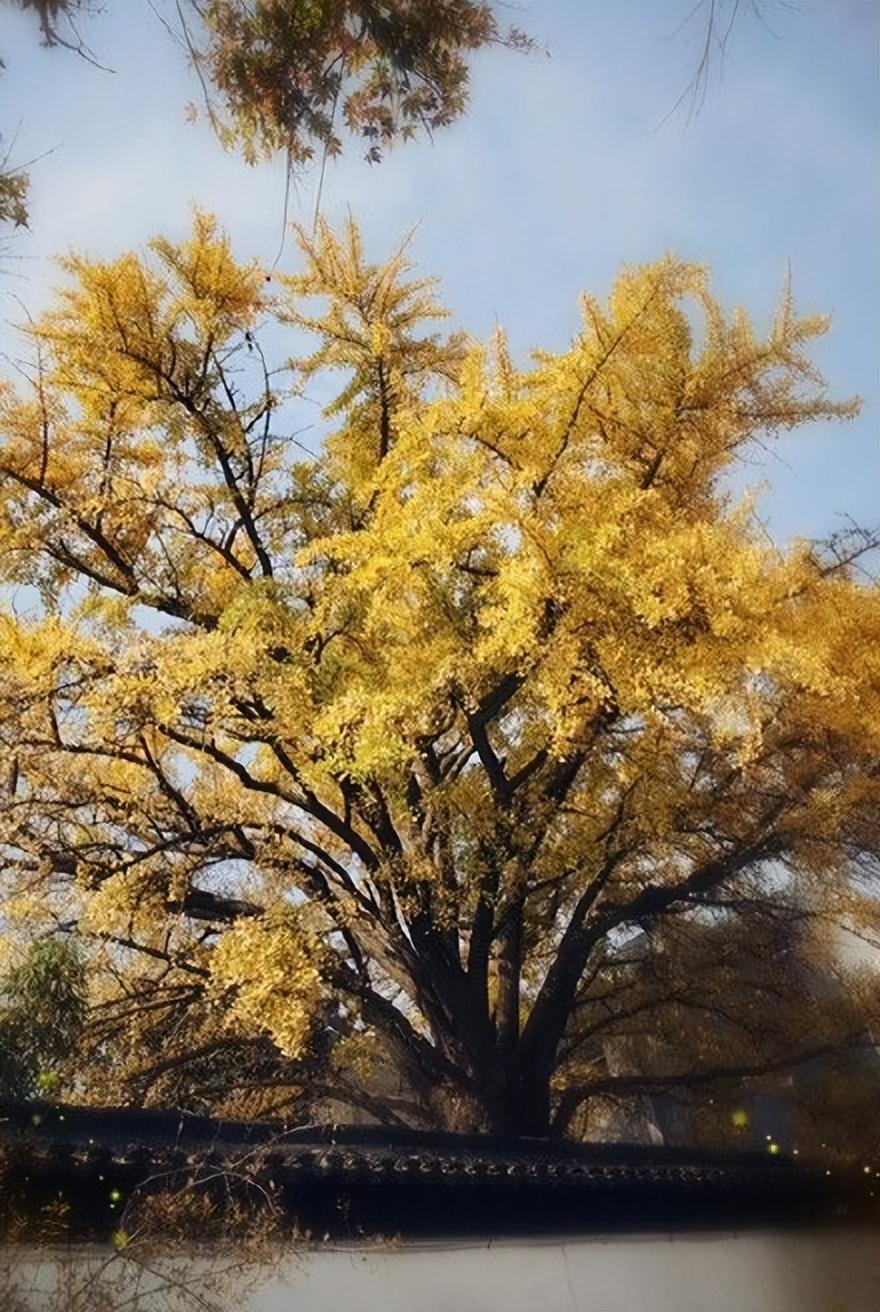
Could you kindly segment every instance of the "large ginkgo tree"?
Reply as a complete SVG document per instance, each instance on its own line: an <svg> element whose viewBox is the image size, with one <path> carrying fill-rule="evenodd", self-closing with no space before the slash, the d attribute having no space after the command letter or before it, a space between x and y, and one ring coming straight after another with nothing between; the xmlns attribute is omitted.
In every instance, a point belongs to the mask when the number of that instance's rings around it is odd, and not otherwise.
<svg viewBox="0 0 880 1312"><path fill-rule="evenodd" d="M787 292L765 336L712 299L704 269L672 259L622 272L606 304L584 297L582 324L569 349L516 363L500 334L486 346L435 331L441 315L430 283L411 280L402 251L382 266L368 263L355 227L302 239L302 273L270 281L256 265L238 263L212 220L198 215L191 238L105 263L70 257L55 306L30 330L34 368L0 397L0 723L3 926L9 949L33 934L76 935L89 985L80 1067L69 1076L77 1096L259 1110L334 1102L388 1121L533 1134L569 1132L593 1099L748 1075L870 1037L856 978L829 1008L779 997L811 976L791 968L788 949L829 954L829 925L875 933L880 787L880 599L856 569L869 537L778 548L725 482L733 461L784 429L854 413L855 404L831 402L805 351L826 320L799 317ZM655 1068L624 1059L635 1024L640 1035L690 1035ZM333 394L318 444L314 403Z"/></svg>

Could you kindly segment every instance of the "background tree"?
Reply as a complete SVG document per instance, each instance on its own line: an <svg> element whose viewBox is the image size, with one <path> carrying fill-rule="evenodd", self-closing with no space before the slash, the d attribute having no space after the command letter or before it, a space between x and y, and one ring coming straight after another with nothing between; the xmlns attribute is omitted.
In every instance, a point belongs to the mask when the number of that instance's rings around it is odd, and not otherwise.
<svg viewBox="0 0 880 1312"><path fill-rule="evenodd" d="M85 968L83 960L70 940L37 940L28 945L22 961L10 968L0 980L0 1097L11 1098L46 1097L54 1092L60 1081L59 1068L72 1053L82 1028L85 1010Z"/></svg>
<svg viewBox="0 0 880 1312"><path fill-rule="evenodd" d="M491 4L469 0L318 0L295 4L277 0L192 0L200 26L194 38L184 28L194 66L203 72L207 110L222 140L241 145L247 158L283 150L294 163L311 158L316 148L332 155L342 151L341 125L365 142L367 159L378 161L385 146L448 125L465 111L468 92L468 56L488 44L529 45L521 31L500 27Z"/></svg>
<svg viewBox="0 0 880 1312"><path fill-rule="evenodd" d="M846 957L839 932L822 917L809 915L796 897L782 895L730 921L724 899L719 897L711 917L675 919L634 935L623 948L601 994L587 997L566 1041L567 1052L596 1069L608 1068L608 1100L595 1097L572 1113L569 1131L582 1138L642 1136L712 1146L767 1148L816 1156L835 1154L870 1161L880 1148L874 1107L880 1094L880 1047L848 1046L841 1038L871 1029L880 1040L880 973ZM730 1074L719 1080L708 1079L713 1062ZM790 1054L804 1058L792 1065Z"/></svg>
<svg viewBox="0 0 880 1312"><path fill-rule="evenodd" d="M526 50L533 44L520 29L499 23L498 6L483 0L184 0L166 25L198 74L206 115L223 143L240 148L251 162L282 150L292 165L342 152L343 129L363 141L367 158L375 162L394 142L449 125L466 110L470 56L493 43ZM672 112L686 105L688 117L698 114L705 103L714 70L723 67L734 32L748 20L759 21L770 31L770 17L780 8L792 8L785 0L696 0L680 29L696 35L697 53L694 71ZM10 4L35 14L43 42L94 59L81 31L81 20L97 7L89 0L5 0ZM0 222L27 223L27 171L6 158L0 166Z"/></svg>
<svg viewBox="0 0 880 1312"><path fill-rule="evenodd" d="M11 223L16 227L26 226L28 218L27 198L28 188L28 175L23 169L9 168L9 155L7 154L0 165L0 223Z"/></svg>
<svg viewBox="0 0 880 1312"><path fill-rule="evenodd" d="M290 165L305 163L317 152L326 158L342 151L342 126L364 143L367 158L375 163L392 143L448 125L465 111L468 93L468 59L474 51L494 43L526 48L529 40L515 28L501 28L490 4L479 0L187 0L177 7L177 27L170 27L199 76L208 118L224 145L241 147L250 163L283 150ZM92 59L76 23L91 6L87 0L6 0L19 8L36 11L44 44L63 46ZM5 164L0 169L0 221L27 222L27 173Z"/></svg>
<svg viewBox="0 0 880 1312"><path fill-rule="evenodd" d="M757 21L773 38L777 35L771 26L771 19L781 11L794 11L798 8L788 0L698 0L690 6L679 32L695 31L698 52L693 74L673 108L671 114L685 106L688 119L699 114L704 107L714 73L720 78L728 55L734 33L749 21Z"/></svg>
<svg viewBox="0 0 880 1312"><path fill-rule="evenodd" d="M383 267L367 262L355 227L303 241L304 272L271 284L255 264L238 264L210 218L198 215L191 239L105 264L71 256L57 305L32 330L38 361L30 393L5 389L0 414L0 558L6 581L38 590L43 616L0 619L0 733L9 793L1 818L7 914L30 931L78 932L92 947L88 1053L115 1051L113 1087L103 1076L95 1098L200 1099L218 1105L244 1091L274 1103L331 1097L387 1120L562 1134L591 1100L638 1092L608 1057L641 1005L663 1027L706 1004L706 1036L718 1036L721 1005L739 1036L735 1050L716 1040L663 1077L697 1088L762 1067L781 1068L825 1046L871 1040L857 996L833 1026L818 1000L794 1035L755 1019L756 987L773 988L788 915L877 931L880 603L853 570L870 537L778 550L725 488L724 471L751 443L816 418L848 417L857 406L829 400L804 348L827 322L798 316L788 291L767 335L757 336L743 311L727 317L710 294L704 270L672 259L622 273L606 306L586 296L581 328L568 350L516 366L500 334L487 348L432 330L442 314L429 283L410 280L401 250ZM308 459L290 433L310 380L342 375L320 454ZM260 344L265 326L315 338L313 353L276 368ZM637 934L648 945L635 972L625 962ZM757 940L767 944L762 975L749 986Z"/></svg>
<svg viewBox="0 0 880 1312"><path fill-rule="evenodd" d="M88 50L80 36L76 24L79 13L90 8L88 0L6 0L18 8L36 13L43 40L46 44L64 46L90 58ZM0 224L9 223L16 227L28 226L28 192L29 184L28 165L15 162L10 145L0 158ZM0 73L6 66L0 57ZM0 133L0 147L4 141Z"/></svg>

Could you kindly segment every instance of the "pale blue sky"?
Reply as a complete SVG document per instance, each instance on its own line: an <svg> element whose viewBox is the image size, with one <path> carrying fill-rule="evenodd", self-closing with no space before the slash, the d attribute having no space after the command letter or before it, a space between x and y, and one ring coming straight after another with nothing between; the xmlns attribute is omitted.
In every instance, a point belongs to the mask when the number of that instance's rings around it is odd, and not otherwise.
<svg viewBox="0 0 880 1312"><path fill-rule="evenodd" d="M832 311L834 326L815 354L838 396L860 393L865 410L851 426L818 426L787 438L738 477L741 483L770 482L762 506L775 537L826 534L841 526L843 513L872 526L880 521L880 7L875 0L799 0L797 10L773 5L768 11L776 38L754 21L737 29L723 77L713 84L702 115L687 126L682 114L659 126L694 70L699 32L673 34L691 7L690 0L542 0L509 7L511 18L542 42L548 53L489 52L475 59L469 117L430 143L410 144L373 169L360 160L356 143L342 162L329 165L321 209L333 221L350 205L378 257L416 223L413 250L421 268L442 277L445 298L461 325L480 337L501 321L520 352L532 346L562 348L577 322L577 294L582 287L604 295L621 263L653 259L667 249L711 265L723 303L744 305L766 323L790 262L798 301L805 310ZM140 244L156 231L180 235L188 225L190 201L215 211L232 233L238 254L273 261L282 229L283 169L280 161L254 170L220 148L205 125L185 123L184 106L198 90L145 0L107 0L105 13L87 24L92 47L114 73L103 73L64 51L39 49L33 19L1 9L0 52L8 67L0 82L0 126L21 124L14 154L19 161L55 147L32 171L32 232L16 238L0 279L3 318L21 317L11 292L38 311L55 277L49 256L75 246L103 257ZM317 179L306 174L291 198L291 217L309 220ZM0 350L18 351L11 328L2 324ZM289 244L281 263L290 268L295 256Z"/></svg>

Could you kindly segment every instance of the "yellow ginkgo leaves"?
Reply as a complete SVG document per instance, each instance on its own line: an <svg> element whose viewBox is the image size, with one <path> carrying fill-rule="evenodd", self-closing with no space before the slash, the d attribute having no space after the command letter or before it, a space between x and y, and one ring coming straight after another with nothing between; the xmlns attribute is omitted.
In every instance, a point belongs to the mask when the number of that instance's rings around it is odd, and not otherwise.
<svg viewBox="0 0 880 1312"><path fill-rule="evenodd" d="M767 540L749 500L732 504L723 474L749 443L796 424L853 414L854 404L833 402L804 351L826 322L797 315L789 292L767 336L713 300L705 270L672 258L623 272L606 303L585 297L581 328L567 350L517 362L500 332L486 347L435 331L443 315L432 283L410 277L403 247L384 266L368 262L356 226L301 237L303 272L267 283L256 265L238 263L212 219L197 215L191 238L103 264L72 256L57 306L34 326L34 387L0 392L0 573L34 602L28 619L8 604L0 617L0 777L10 781L0 819L7 932L77 931L92 947L96 1052L114 1048L131 1087L225 1107L249 1084L239 1042L259 1051L261 1088L305 1086L322 1064L338 1080L346 1051L386 1053L422 1116L544 1134L610 1080L603 1043L632 999L665 1032L675 1031L681 974L714 955L684 935L646 939L642 958L625 958L624 945L669 918L697 937L730 921L729 951L738 960L784 890L800 916L866 921L870 905L861 888L879 858L880 599L852 568L871 538L781 549ZM691 1016L730 1007L729 978L687 982ZM325 440L310 455L297 434L314 421L314 400L324 403ZM356 1082L375 1078L359 1060L347 1094L377 1104ZM680 975L666 966L685 943Z"/></svg>

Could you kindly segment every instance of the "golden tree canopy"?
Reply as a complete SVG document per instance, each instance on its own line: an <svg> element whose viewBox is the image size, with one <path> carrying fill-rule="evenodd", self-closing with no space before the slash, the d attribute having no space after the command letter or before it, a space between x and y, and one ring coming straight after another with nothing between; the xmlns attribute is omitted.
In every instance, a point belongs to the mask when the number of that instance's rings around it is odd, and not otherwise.
<svg viewBox="0 0 880 1312"><path fill-rule="evenodd" d="M434 285L411 277L402 248L382 267L367 262L356 227L302 236L303 272L276 281L236 258L212 219L199 213L190 239L105 263L71 256L54 308L34 326L31 386L6 385L0 397L0 560L8 598L0 615L0 755L8 792L1 814L6 935L75 929L90 944L92 1050L115 1052L120 1095L263 1107L305 1096L329 1096L386 1118L542 1133L560 1129L616 1076L605 1035L636 1009L665 1024L724 1001L732 1026L708 1028L691 1081L824 1049L834 1036L807 1007L800 1034L772 1034L731 990L731 970L689 974L698 955L681 945L707 928L744 953L762 925L809 914L814 943L829 922L876 925L880 637L879 593L852 569L864 540L780 550L725 489L724 474L750 444L815 419L852 416L857 405L830 401L805 351L827 321L798 315L788 291L766 336L713 300L705 270L671 258L621 273L606 304L587 296L571 348L517 364L500 333L487 345L440 333ZM334 373L339 385L315 456L292 433ZM642 930L637 987L626 972L626 947Z"/></svg>

